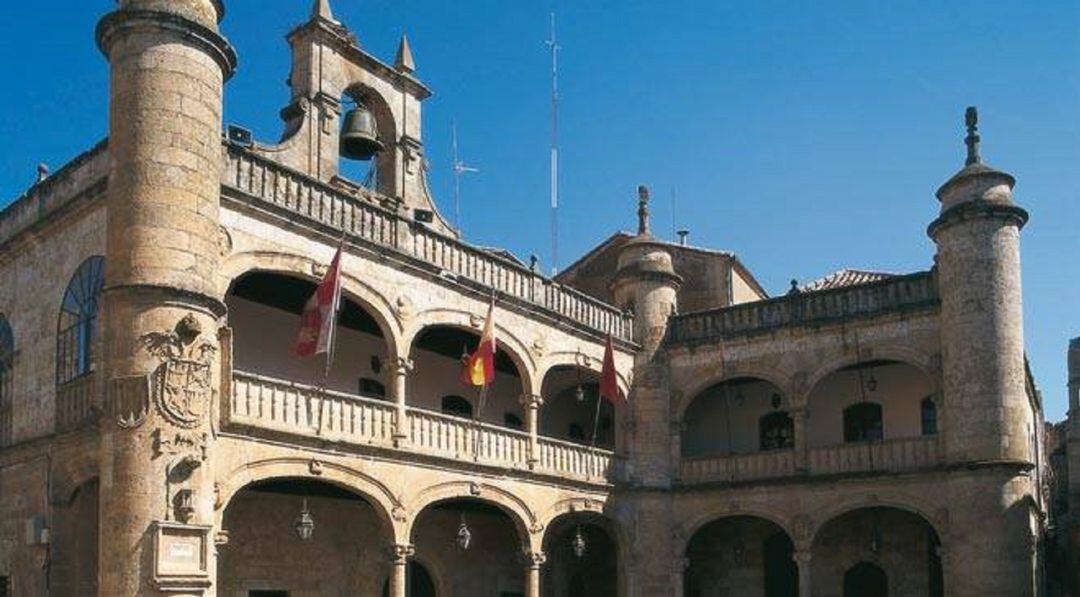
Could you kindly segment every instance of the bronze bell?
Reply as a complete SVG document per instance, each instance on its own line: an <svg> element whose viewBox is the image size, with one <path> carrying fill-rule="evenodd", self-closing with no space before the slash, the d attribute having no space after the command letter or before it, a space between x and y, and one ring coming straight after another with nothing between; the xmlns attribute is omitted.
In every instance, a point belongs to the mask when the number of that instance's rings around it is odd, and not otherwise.
<svg viewBox="0 0 1080 597"><path fill-rule="evenodd" d="M362 104L358 103L356 107L348 112L345 116L340 137L340 154L344 157L356 160L369 160L383 149L383 145L378 139L378 133L374 115Z"/></svg>

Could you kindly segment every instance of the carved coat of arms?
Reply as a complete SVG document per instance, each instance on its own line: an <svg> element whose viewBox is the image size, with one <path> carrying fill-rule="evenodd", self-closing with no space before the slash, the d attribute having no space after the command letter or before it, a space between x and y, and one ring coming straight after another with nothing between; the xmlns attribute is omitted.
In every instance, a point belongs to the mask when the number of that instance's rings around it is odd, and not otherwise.
<svg viewBox="0 0 1080 597"><path fill-rule="evenodd" d="M208 410L213 394L212 371L211 365L217 347L208 340L200 337L202 331L199 322L192 315L183 318L171 332L152 332L142 337L148 351L162 359L162 364L155 373L153 387L156 402L163 416L176 425L187 428L195 427L202 421Z"/></svg>

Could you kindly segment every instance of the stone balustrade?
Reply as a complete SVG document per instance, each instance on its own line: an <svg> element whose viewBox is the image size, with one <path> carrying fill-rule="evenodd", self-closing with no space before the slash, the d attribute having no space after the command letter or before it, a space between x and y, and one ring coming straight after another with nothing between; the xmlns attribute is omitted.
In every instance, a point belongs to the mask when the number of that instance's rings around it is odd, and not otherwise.
<svg viewBox="0 0 1080 597"><path fill-rule="evenodd" d="M244 431L269 432L275 435L334 441L357 447L373 447L470 465L479 465L605 485L611 482L613 454L609 451L542 437L537 440L539 453L535 459L531 457L531 436L527 433L416 408L406 408L405 441L396 443L394 439L396 407L392 402L322 389L312 386L239 371L233 372L231 397L222 413L224 427Z"/></svg>
<svg viewBox="0 0 1080 597"><path fill-rule="evenodd" d="M683 459L681 466L681 482L686 483L723 482L740 482L776 478L790 477L795 474L794 452L790 450L755 453L751 454L687 458Z"/></svg>
<svg viewBox="0 0 1080 597"><path fill-rule="evenodd" d="M298 216L314 224L345 232L352 240L367 243L377 250L388 250L450 280L475 287L485 293L495 290L505 299L518 302L525 310L545 316L552 322L569 323L598 336L610 334L616 339L632 341L633 320L631 315L576 290L559 284L512 260L470 245L413 222L396 212L396 201L362 189L346 192L236 146L226 148L222 183L223 197L283 212L293 218Z"/></svg>
<svg viewBox="0 0 1080 597"><path fill-rule="evenodd" d="M806 471L798 471L796 465L796 451L788 450L748 454L684 458L680 464L681 482L685 484L708 483L733 483L787 478L795 476L819 476L866 473L899 473L931 469L944 464L944 453L939 435L872 442L849 443L826 447L810 448L807 452Z"/></svg>
<svg viewBox="0 0 1080 597"><path fill-rule="evenodd" d="M931 270L864 284L828 290L791 294L767 300L741 304L719 309L678 315L672 318L668 330L668 341L675 344L690 344L710 342L727 338L765 332L786 327L806 325L820 325L862 317L935 308L941 303L935 278Z"/></svg>

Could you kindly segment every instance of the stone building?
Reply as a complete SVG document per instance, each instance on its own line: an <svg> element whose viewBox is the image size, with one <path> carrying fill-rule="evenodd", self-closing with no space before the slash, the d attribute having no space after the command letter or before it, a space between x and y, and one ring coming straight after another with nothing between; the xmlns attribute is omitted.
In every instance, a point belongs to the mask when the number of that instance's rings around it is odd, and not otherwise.
<svg viewBox="0 0 1080 597"><path fill-rule="evenodd" d="M0 595L431 596L648 596L1033 595L1042 594L1042 409L1024 358L1018 235L1028 215L1012 201L1013 177L982 163L974 114L969 114L967 164L939 189L940 214L928 227L937 250L933 269L901 276L847 271L771 299L736 256L658 240L649 232L648 190L640 189L638 232L617 234L552 280L499 252L464 244L435 208L425 177L421 108L428 95L405 38L392 64L370 55L319 0L310 18L287 35L293 56L282 141L267 145L222 128L223 90L238 58L217 27L225 12L221 0L124 0L97 25L97 39L112 72L108 138L30 189L0 216ZM333 368L288 355L300 312L340 242L344 247L344 296ZM456 382L462 350L476 344L491 295L495 295L499 370L484 399ZM624 404L601 402L596 389L606 340L611 336ZM373 159L379 176L364 185L340 176L341 155Z"/></svg>

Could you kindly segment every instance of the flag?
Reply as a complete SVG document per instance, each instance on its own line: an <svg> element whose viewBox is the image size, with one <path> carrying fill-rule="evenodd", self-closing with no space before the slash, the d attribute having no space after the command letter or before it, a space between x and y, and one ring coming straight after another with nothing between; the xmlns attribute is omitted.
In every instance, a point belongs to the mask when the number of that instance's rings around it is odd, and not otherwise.
<svg viewBox="0 0 1080 597"><path fill-rule="evenodd" d="M493 319L494 307L494 298L490 304L484 330L479 345L473 353L463 357L463 368L459 379L463 384L471 386L486 386L494 382L495 372L494 365L496 349L496 342Z"/></svg>
<svg viewBox="0 0 1080 597"><path fill-rule="evenodd" d="M614 358L612 340L610 334L607 339L602 368L600 386L599 390L600 396L612 403L614 405L619 405L622 400L618 387Z"/></svg>
<svg viewBox="0 0 1080 597"><path fill-rule="evenodd" d="M330 353L333 340L334 327L341 296L341 279L340 262L343 248L339 247L332 260L328 270L316 290L307 302L301 315L300 326L292 352L299 357L308 357L318 354Z"/></svg>

